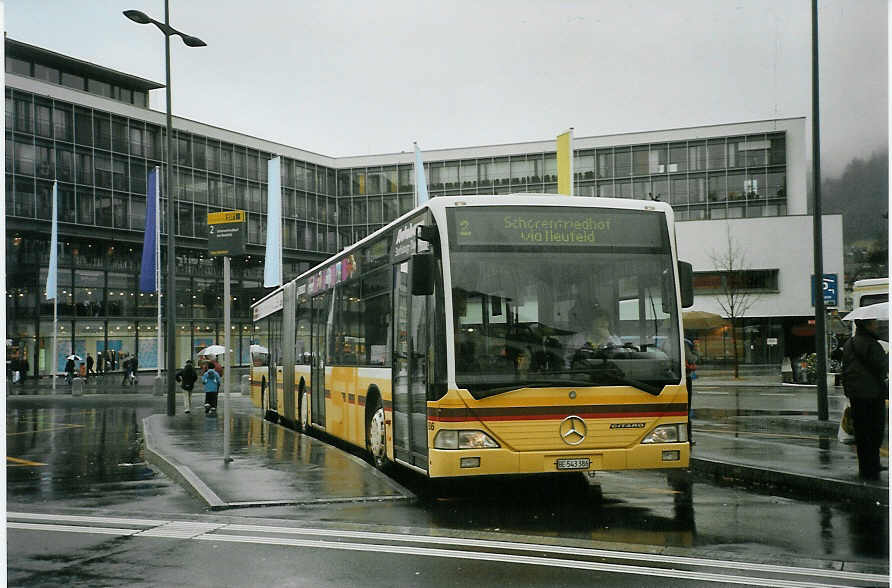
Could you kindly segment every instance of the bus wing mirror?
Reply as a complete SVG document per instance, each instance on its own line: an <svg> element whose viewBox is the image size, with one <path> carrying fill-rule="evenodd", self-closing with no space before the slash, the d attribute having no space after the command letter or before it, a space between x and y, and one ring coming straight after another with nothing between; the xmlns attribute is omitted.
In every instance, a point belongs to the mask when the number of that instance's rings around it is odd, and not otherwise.
<svg viewBox="0 0 892 588"><path fill-rule="evenodd" d="M410 258L411 290L413 295L429 295L433 294L434 288L434 255L429 254L415 254Z"/></svg>
<svg viewBox="0 0 892 588"><path fill-rule="evenodd" d="M438 231L436 226L418 225L415 229L415 253L418 253L418 244L422 241L424 241L431 244L435 251L439 251L440 239L440 231Z"/></svg>
<svg viewBox="0 0 892 588"><path fill-rule="evenodd" d="M693 306L694 302L693 277L693 269L690 263L682 261L678 261L678 272L680 285L681 299L681 307L686 308Z"/></svg>

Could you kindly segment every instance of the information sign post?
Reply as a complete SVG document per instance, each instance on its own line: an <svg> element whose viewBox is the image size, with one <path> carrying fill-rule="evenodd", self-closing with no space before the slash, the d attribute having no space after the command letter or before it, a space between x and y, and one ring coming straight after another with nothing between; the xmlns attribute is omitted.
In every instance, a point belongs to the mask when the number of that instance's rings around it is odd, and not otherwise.
<svg viewBox="0 0 892 588"><path fill-rule="evenodd" d="M223 256L224 272L224 374L229 374L223 378L224 392L224 464L232 461L230 456L231 434L231 412L230 381L233 376L231 357L231 305L230 286L231 278L230 257L245 255L245 243L246 215L243 210L208 213L208 247L210 256Z"/></svg>

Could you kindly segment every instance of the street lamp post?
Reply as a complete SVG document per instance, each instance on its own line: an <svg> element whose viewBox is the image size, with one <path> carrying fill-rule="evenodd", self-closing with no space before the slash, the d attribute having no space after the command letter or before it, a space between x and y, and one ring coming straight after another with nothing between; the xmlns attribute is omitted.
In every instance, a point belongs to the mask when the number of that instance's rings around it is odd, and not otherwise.
<svg viewBox="0 0 892 588"><path fill-rule="evenodd" d="M171 416L175 415L175 335L176 316L175 245L175 192L173 188L171 168L173 147L172 126L170 57L170 37L174 35L180 36L186 46L193 47L203 47L207 44L199 38L182 33L169 25L169 0L165 0L165 14L163 23L156 21L139 10L127 10L122 13L129 19L139 24L154 24L165 36L166 103L167 163L165 175L167 191L167 244L168 260L167 283L167 364L168 377L167 388L167 414Z"/></svg>

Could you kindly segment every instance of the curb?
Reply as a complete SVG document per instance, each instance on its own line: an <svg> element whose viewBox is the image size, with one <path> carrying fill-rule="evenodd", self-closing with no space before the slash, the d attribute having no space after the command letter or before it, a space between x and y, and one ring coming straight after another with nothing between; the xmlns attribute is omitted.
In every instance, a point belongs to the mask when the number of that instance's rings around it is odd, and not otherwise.
<svg viewBox="0 0 892 588"><path fill-rule="evenodd" d="M884 505L889 505L889 492L887 487L851 480L827 479L795 473L731 463L716 459L690 457L691 470L696 474L706 475L722 480L760 486L777 487L795 492L800 497L821 497L851 501L865 502L869 501Z"/></svg>
<svg viewBox="0 0 892 588"><path fill-rule="evenodd" d="M144 445L144 452L146 461L154 465L163 473L180 484L191 494L197 497L213 510L221 510L227 508L227 504L221 499L188 467L178 463L159 452L156 448L155 441L155 435L153 431L151 421L156 417L167 418L163 415L152 415L143 419Z"/></svg>
<svg viewBox="0 0 892 588"><path fill-rule="evenodd" d="M170 418L165 415L155 414L143 419L144 445L144 456L146 461L159 469L162 473L181 486L189 493L205 503L211 511L221 511L233 509L277 506L314 505L345 503L389 502L416 501L416 495L401 484L371 466L362 459L343 449L337 448L348 458L362 466L370 468L372 473L397 491L397 495L335 498L321 498L298 500L285 499L247 502L227 502L222 499L189 467L164 454L155 442L160 435L153 430L155 419ZM281 426L270 422L271 426Z"/></svg>

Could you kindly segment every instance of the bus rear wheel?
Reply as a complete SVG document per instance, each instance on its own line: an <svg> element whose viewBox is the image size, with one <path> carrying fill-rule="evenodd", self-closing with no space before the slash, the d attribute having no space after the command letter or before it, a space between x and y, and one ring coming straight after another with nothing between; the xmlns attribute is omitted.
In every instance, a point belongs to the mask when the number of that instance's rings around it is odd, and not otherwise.
<svg viewBox="0 0 892 588"><path fill-rule="evenodd" d="M376 399L376 403L367 420L366 427L366 447L373 465L380 470L384 470L387 465L385 434L385 414L380 399Z"/></svg>

